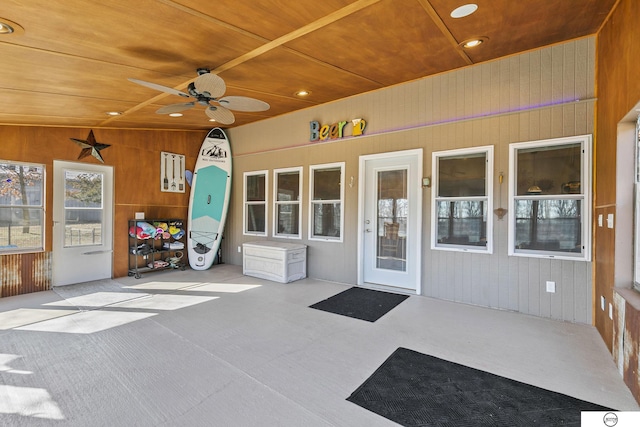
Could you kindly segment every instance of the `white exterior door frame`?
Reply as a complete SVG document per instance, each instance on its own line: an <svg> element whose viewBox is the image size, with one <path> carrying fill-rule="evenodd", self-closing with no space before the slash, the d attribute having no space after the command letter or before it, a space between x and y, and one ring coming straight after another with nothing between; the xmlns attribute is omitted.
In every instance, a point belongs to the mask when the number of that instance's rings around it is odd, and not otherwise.
<svg viewBox="0 0 640 427"><path fill-rule="evenodd" d="M358 208L357 253L358 270L357 275L357 285L371 288L397 290L403 292L421 294L422 235L422 179L423 149L418 149L399 151L360 156L359 161ZM367 217L366 206L372 202L368 199L372 186L377 186L376 182L367 182L367 169L372 163L385 162L389 161L394 167L407 170L409 215L407 227L406 258L407 271L405 276L408 282L408 287L399 287L393 284L366 282L365 266L368 253L365 247L366 241L371 239L368 235L376 228ZM381 170L389 168L385 166Z"/></svg>
<svg viewBox="0 0 640 427"><path fill-rule="evenodd" d="M113 167L109 166L75 162L62 161L54 160L53 165L53 221L52 266L52 281L54 286L59 286L104 279L111 278L113 273L113 219L114 199L113 194L114 188ZM66 175L68 171L72 174L80 173L97 174L102 175L101 222L92 222L92 226L101 223L99 239L88 237L79 242L73 238L73 223L67 218L65 205L66 193ZM71 236L70 243L68 234L71 230Z"/></svg>

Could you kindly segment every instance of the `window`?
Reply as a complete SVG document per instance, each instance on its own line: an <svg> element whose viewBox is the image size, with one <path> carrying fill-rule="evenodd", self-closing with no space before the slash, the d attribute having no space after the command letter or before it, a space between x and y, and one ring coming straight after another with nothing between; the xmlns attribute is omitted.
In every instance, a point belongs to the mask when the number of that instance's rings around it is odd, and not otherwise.
<svg viewBox="0 0 640 427"><path fill-rule="evenodd" d="M274 205L274 236L292 238L301 238L301 232L300 228L301 220L301 208L300 210L302 187L302 167L297 168L281 169L274 170L274 192L275 196Z"/></svg>
<svg viewBox="0 0 640 427"><path fill-rule="evenodd" d="M97 245L102 245L103 221L103 184L104 178L102 173L65 170L64 175L65 184L64 205L65 218L64 225L65 231L64 236L64 247Z"/></svg>
<svg viewBox="0 0 640 427"><path fill-rule="evenodd" d="M342 241L343 217L342 212L344 192L342 183L344 182L344 163L334 163L336 164L316 165L310 167L310 215L309 238L312 239L334 241Z"/></svg>
<svg viewBox="0 0 640 427"><path fill-rule="evenodd" d="M244 232L245 235L258 235L267 236L266 226L267 222L267 200L268 176L267 171L257 171L255 172L245 172L244 175Z"/></svg>
<svg viewBox="0 0 640 427"><path fill-rule="evenodd" d="M0 253L39 251L44 249L43 229L44 231L44 165L0 161Z"/></svg>
<svg viewBox="0 0 640 427"><path fill-rule="evenodd" d="M590 260L590 153L591 137L587 135L574 137L510 144L510 169L509 248L509 255L531 256L552 258Z"/></svg>
<svg viewBox="0 0 640 427"><path fill-rule="evenodd" d="M487 146L468 149L453 150L433 153L434 189L432 193L432 248L437 249L492 253L492 196L493 146Z"/></svg>

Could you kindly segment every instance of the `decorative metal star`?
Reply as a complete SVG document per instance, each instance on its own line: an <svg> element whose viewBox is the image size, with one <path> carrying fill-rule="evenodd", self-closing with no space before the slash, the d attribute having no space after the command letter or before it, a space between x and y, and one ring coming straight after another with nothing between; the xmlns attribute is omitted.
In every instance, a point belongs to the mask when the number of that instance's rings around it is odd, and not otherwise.
<svg viewBox="0 0 640 427"><path fill-rule="evenodd" d="M102 163L105 163L99 151L111 146L107 144L98 143L95 138L92 129L90 132L86 140L82 140L74 138L69 138L73 141L78 145L83 148L78 158L78 160L83 158L91 154L93 156Z"/></svg>

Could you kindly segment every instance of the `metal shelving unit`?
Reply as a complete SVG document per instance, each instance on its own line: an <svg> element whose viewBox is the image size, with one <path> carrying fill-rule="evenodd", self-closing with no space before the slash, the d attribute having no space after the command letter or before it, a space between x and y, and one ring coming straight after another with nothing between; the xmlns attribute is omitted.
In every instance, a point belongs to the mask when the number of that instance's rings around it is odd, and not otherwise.
<svg viewBox="0 0 640 427"><path fill-rule="evenodd" d="M139 279L143 273L172 269L185 269L185 264L183 260L183 254L185 253L184 220L178 219L160 219L140 220L128 220L129 240L129 268L128 275ZM140 223L145 223L154 226L156 230L155 235L145 239L139 236ZM181 230L180 233L170 233L174 230Z"/></svg>

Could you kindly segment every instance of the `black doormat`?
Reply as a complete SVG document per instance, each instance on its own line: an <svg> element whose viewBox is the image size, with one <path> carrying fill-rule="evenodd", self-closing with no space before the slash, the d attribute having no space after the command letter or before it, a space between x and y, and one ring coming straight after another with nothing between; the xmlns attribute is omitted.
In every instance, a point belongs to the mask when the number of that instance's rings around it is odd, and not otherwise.
<svg viewBox="0 0 640 427"><path fill-rule="evenodd" d="M405 426L447 426L455 427L500 426L580 426L581 411L610 411L611 409L561 394L403 348L398 348L347 400L399 424Z"/></svg>
<svg viewBox="0 0 640 427"><path fill-rule="evenodd" d="M311 306L309 307L362 320L374 322L384 315L403 301L410 296L356 287L353 287Z"/></svg>

